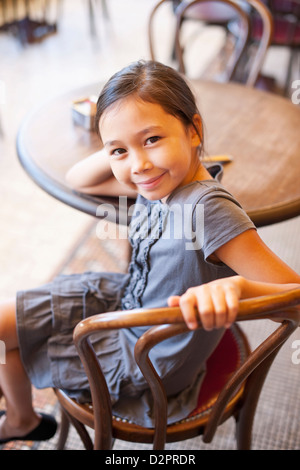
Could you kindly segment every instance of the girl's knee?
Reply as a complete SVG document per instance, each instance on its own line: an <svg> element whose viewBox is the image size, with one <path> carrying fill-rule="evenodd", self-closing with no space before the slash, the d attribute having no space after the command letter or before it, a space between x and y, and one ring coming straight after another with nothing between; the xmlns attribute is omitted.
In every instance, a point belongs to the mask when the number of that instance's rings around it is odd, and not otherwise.
<svg viewBox="0 0 300 470"><path fill-rule="evenodd" d="M0 302L0 340L4 342L7 349L14 349L18 347L18 341L16 327L16 302L14 298L10 300Z"/></svg>

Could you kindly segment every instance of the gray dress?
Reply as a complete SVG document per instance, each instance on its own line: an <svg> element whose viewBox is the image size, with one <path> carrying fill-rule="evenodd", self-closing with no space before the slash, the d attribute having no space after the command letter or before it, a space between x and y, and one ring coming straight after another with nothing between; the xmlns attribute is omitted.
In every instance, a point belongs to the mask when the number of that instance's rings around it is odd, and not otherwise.
<svg viewBox="0 0 300 470"><path fill-rule="evenodd" d="M128 274L112 273L89 273L60 276L51 283L31 291L17 292L17 317L21 356L25 367L32 382L37 388L60 387L81 402L90 401L88 382L72 341L72 332L76 324L83 318L103 312L143 307L148 308L166 306L169 295L182 295L189 287L236 274L225 265L210 263L209 256L226 242L254 226L239 204L216 180L196 181L174 191L164 205L161 201L150 202L139 196L136 202L129 231L129 239L132 246L132 257ZM194 409L205 372L206 360L218 343L223 334L223 330L206 331L198 330L165 341L152 350L151 359L161 375L169 398L168 421L173 422L185 417ZM135 364L133 351L136 340L146 328L132 328L124 330L100 333L94 341L94 346L102 366L111 394L114 414L142 425L153 425L153 420L151 395L141 373Z"/></svg>

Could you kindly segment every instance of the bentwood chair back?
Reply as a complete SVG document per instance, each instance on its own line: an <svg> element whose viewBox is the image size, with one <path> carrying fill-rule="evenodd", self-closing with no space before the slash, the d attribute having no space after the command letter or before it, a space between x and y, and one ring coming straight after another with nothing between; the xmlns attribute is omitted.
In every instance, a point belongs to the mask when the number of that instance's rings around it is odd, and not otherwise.
<svg viewBox="0 0 300 470"><path fill-rule="evenodd" d="M272 15L274 24L273 33L271 41L271 45L273 48L284 47L289 51L289 58L286 72L285 89L287 95L288 93L293 71L294 64L296 64L297 56L300 50L300 0L263 0L263 2L269 9ZM254 15L252 19L252 37L256 40L260 40L262 33L262 20L258 15Z"/></svg>
<svg viewBox="0 0 300 470"><path fill-rule="evenodd" d="M273 25L272 17L267 7L258 0L244 0L240 1L230 0L197 0L191 1L183 0L175 11L176 20L175 35L175 57L178 70L188 76L190 75L187 65L186 57L193 44L193 39L187 44L183 29L188 20L197 20L201 31L204 31L203 26L207 25L220 26L226 30L225 42L218 57L218 69L213 79L219 81L241 81L247 85L254 86L259 74L272 37ZM247 53L249 40L251 36L251 16L255 10L260 19L262 27L262 33L254 53L248 58ZM152 59L156 58L155 48L154 27L155 20L159 10L169 0L161 0L154 7L150 15L148 29L150 53ZM192 59L194 68L197 61L197 56L202 58L209 44L201 45ZM241 63L243 74L241 74L241 68L237 69Z"/></svg>
<svg viewBox="0 0 300 470"><path fill-rule="evenodd" d="M300 317L300 288L278 294L240 301L237 321L223 336L218 346L208 360L206 376L200 391L196 408L189 416L175 424L167 425L167 397L162 383L149 358L149 352L157 344L165 339L188 331L179 308L143 309L95 315L80 322L74 330L74 341L88 377L92 396L92 404L82 405L73 400L64 392L60 390L55 391L63 410L61 432L58 447L63 449L68 433L68 422L72 423L79 433L86 449L111 449L115 438L127 441L153 444L153 449L162 450L166 442L175 442L202 435L205 442L211 442L218 426L231 416L235 417L237 425L237 449L251 449L251 431L256 407L265 378L280 348L299 325ZM146 428L125 420L119 420L114 416L109 393L104 376L90 340L91 336L100 330L107 329L129 328L135 326L150 326L136 343L135 352L136 361L149 385L152 395L155 414L155 428ZM260 320L269 319L276 321L276 328L264 341L251 351L245 334L237 323L247 320ZM85 426L93 428L95 432L93 442Z"/></svg>

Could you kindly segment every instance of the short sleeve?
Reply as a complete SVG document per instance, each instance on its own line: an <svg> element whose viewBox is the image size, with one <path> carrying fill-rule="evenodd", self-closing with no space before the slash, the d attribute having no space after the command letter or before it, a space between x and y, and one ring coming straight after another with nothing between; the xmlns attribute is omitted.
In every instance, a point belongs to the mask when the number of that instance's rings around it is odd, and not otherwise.
<svg viewBox="0 0 300 470"><path fill-rule="evenodd" d="M243 232L250 229L255 229L255 226L249 217L235 198L220 185L209 188L199 200L196 204L203 204L204 208L204 220L201 222L204 227L203 251L205 260L220 247ZM197 231L197 227L196 210L194 210L193 219L194 231Z"/></svg>

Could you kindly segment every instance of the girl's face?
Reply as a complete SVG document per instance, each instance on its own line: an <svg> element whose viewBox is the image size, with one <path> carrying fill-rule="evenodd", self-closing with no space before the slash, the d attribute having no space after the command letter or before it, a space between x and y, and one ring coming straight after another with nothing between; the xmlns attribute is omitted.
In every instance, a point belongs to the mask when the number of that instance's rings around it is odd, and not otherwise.
<svg viewBox="0 0 300 470"><path fill-rule="evenodd" d="M199 137L193 125L186 128L179 119L165 112L159 104L142 101L133 96L118 101L107 109L100 120L99 128L103 143L109 155L112 170L117 180L135 190L149 200L157 200L166 198L176 188L187 184L194 180L200 164L197 152L197 147L200 143ZM200 117L195 115L195 124L201 125Z"/></svg>

